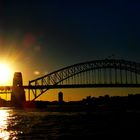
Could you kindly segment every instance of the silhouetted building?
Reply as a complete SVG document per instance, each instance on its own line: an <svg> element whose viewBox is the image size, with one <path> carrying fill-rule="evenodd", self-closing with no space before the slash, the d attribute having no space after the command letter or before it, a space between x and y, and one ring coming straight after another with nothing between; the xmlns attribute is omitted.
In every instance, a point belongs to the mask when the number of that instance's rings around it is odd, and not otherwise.
<svg viewBox="0 0 140 140"><path fill-rule="evenodd" d="M20 107L22 106L26 99L25 98L25 92L23 86L22 73L20 72L16 72L14 73L13 82L13 87L11 97L11 102L13 106Z"/></svg>
<svg viewBox="0 0 140 140"><path fill-rule="evenodd" d="M64 93L60 92L58 94L58 102L61 104L63 101L63 94Z"/></svg>

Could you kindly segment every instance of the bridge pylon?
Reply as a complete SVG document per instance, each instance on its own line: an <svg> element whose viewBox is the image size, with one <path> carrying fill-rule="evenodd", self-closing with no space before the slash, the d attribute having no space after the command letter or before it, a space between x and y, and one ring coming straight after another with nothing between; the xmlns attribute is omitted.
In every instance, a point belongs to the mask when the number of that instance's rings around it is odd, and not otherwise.
<svg viewBox="0 0 140 140"><path fill-rule="evenodd" d="M23 85L22 74L21 72L16 72L14 73L13 82L13 86L11 96L11 100L12 106L20 107L23 106L23 105L26 100L25 93Z"/></svg>

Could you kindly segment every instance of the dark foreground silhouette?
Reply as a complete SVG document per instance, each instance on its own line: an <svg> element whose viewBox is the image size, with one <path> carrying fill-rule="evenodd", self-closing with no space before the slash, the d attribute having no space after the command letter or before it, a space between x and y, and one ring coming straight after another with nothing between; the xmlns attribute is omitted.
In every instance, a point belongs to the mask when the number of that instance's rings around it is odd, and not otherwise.
<svg viewBox="0 0 140 140"><path fill-rule="evenodd" d="M82 111L86 111L90 112L95 111L113 111L138 110L136 111L140 110L140 94L130 94L132 95L124 96L113 96L111 97L108 95L96 97L87 96L85 99L78 101L71 101L67 102L63 101L59 102L60 101L51 101L53 102L47 101L26 101L19 105L20 104L14 104L9 101L6 101L2 99L0 99L0 106L3 107L11 107L30 108L38 108L45 109L49 111L77 111L75 112Z"/></svg>

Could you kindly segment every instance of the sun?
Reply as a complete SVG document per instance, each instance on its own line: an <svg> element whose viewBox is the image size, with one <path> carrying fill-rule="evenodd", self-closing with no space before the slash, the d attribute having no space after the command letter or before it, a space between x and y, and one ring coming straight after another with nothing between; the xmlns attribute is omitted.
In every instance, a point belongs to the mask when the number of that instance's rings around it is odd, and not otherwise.
<svg viewBox="0 0 140 140"><path fill-rule="evenodd" d="M11 75L12 73L10 67L7 63L0 63L0 85L4 85L9 83L9 80L11 80Z"/></svg>

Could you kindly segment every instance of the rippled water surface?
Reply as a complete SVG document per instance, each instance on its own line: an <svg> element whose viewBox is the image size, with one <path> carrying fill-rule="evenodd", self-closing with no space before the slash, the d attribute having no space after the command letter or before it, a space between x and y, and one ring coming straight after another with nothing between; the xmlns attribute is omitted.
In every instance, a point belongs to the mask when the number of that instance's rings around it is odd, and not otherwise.
<svg viewBox="0 0 140 140"><path fill-rule="evenodd" d="M114 112L116 113L96 112L91 113L81 112L49 112L41 110L28 110L9 108L0 108L0 140L15 140L19 139L19 140L23 139L24 140L29 139L27 140L33 139L40 140L44 139L48 140L59 139L84 138L88 138L98 136L112 136L112 137L116 136L120 136L123 134L124 136L130 134L135 135L140 132L136 128L140 126L140 114L139 112L131 113L133 112L122 113Z"/></svg>

